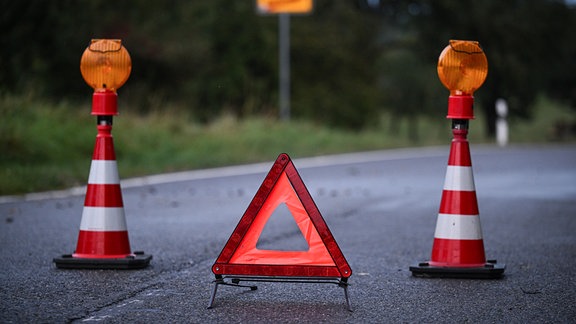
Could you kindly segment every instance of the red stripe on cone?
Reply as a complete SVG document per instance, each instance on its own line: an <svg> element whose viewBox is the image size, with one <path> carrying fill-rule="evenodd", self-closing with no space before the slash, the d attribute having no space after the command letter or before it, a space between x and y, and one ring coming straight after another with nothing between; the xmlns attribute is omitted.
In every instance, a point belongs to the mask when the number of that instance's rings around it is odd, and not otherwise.
<svg viewBox="0 0 576 324"><path fill-rule="evenodd" d="M477 202L476 193L475 191L459 191L443 190L442 198L440 206L439 213L446 214L473 215L478 215L479 213Z"/></svg>
<svg viewBox="0 0 576 324"><path fill-rule="evenodd" d="M116 160L115 152L113 142L113 138L111 132L112 126L108 125L97 125L98 131L95 148L93 154L93 160Z"/></svg>
<svg viewBox="0 0 576 324"><path fill-rule="evenodd" d="M80 230L76 251L73 255L74 257L83 258L123 258L131 254L130 247L127 231L86 231Z"/></svg>
<svg viewBox="0 0 576 324"><path fill-rule="evenodd" d="M486 263L483 240L456 240L435 238L434 241L430 265L448 267L452 266L463 267L475 267L482 266Z"/></svg>
<svg viewBox="0 0 576 324"><path fill-rule="evenodd" d="M122 197L121 188L119 184L87 184L87 191L85 199L84 206L93 207L123 207L123 201Z"/></svg>
<svg viewBox="0 0 576 324"><path fill-rule="evenodd" d="M454 138L451 143L450 155L449 156L448 165L461 166L472 166L470 152L469 148L469 144L466 138L467 131L461 130L453 130Z"/></svg>

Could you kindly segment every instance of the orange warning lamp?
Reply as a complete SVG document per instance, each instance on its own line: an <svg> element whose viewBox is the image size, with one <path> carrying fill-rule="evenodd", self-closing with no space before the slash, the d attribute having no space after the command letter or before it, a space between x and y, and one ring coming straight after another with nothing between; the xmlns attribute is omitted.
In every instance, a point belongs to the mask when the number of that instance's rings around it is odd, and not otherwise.
<svg viewBox="0 0 576 324"><path fill-rule="evenodd" d="M488 70L488 66L487 59L483 51L478 42L474 41L450 40L449 45L444 49L440 55L437 69L440 80L451 93L449 101L447 118L456 119L473 119L473 94L484 82L486 78Z"/></svg>
<svg viewBox="0 0 576 324"><path fill-rule="evenodd" d="M84 52L81 59L80 68L84 80L95 90L93 100L93 104L92 115L117 115L117 99L116 92L127 80L131 71L131 60L128 52L122 45L121 40L115 39L93 39L88 47Z"/></svg>
<svg viewBox="0 0 576 324"><path fill-rule="evenodd" d="M131 72L131 60L127 50L121 45L121 40L99 39L93 39L88 47L82 55L80 67L83 78L89 85L97 91L102 90L110 90L114 92L126 82Z"/></svg>

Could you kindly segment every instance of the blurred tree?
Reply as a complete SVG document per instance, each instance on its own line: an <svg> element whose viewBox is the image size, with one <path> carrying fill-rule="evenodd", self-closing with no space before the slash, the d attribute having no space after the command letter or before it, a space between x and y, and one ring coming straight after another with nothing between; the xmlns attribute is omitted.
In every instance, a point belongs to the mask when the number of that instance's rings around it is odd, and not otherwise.
<svg viewBox="0 0 576 324"><path fill-rule="evenodd" d="M378 90L380 91L380 103L389 113L389 130L394 134L398 132L402 120L408 120L410 127L407 128L409 138L414 142L419 141L418 124L419 117L425 115L437 116L444 111L446 98L436 74L436 61L427 59L423 54L418 52L422 47L418 27L415 21L426 13L426 8L411 1L395 1L359 0L358 5L360 9L380 17L380 30L378 39L379 55L377 62L377 67L379 74Z"/></svg>
<svg viewBox="0 0 576 324"><path fill-rule="evenodd" d="M487 81L475 95L479 98L486 117L488 134L495 135L495 102L499 97L508 100L511 117L531 117L531 107L538 94L545 94L562 101L569 102L576 110L576 73L567 72L576 70L576 10L568 7L563 1L551 0L476 1L470 0L421 0L417 5L427 9L428 14L417 20L422 46L418 52L430 59L437 57L449 39L461 39L478 40L488 56L489 70Z"/></svg>
<svg viewBox="0 0 576 324"><path fill-rule="evenodd" d="M74 33L82 33L83 28L90 23L86 20L82 21L75 21L73 15L63 14L64 9L70 3L74 12L74 6L71 1L54 2L42 1L11 1L1 0L0 5L0 89L5 91L18 92L32 91L38 94L61 94L69 89L81 89L82 83L77 87L78 81L82 79L78 72L79 58L87 43L86 39L81 43L74 42ZM62 79L74 80L77 84L61 82Z"/></svg>
<svg viewBox="0 0 576 324"><path fill-rule="evenodd" d="M203 111L199 110L198 114L205 119L216 117L222 110L241 117L254 114L269 114L274 113L275 102L273 102L276 85L277 68L275 64L276 50L275 44L276 40L274 26L271 22L256 15L255 2L249 1L234 1L218 0L210 2L210 9L213 13L211 18L207 20L205 37L208 44L208 51L204 59L205 64L195 67L198 72L190 76L196 80L188 82L193 88L192 92L199 106L209 108Z"/></svg>
<svg viewBox="0 0 576 324"><path fill-rule="evenodd" d="M330 125L358 129L377 121L379 90L377 86L379 72L377 68L379 24L377 17L368 16L357 10L353 2L318 0L315 4L314 13L308 16L294 17L292 27L292 65L293 109L297 116L304 116Z"/></svg>
<svg viewBox="0 0 576 324"><path fill-rule="evenodd" d="M399 118L412 118L419 114L437 112L440 96L444 110L446 98L434 70L439 53L450 39L471 39L480 41L487 54L490 68L487 82L476 94L488 118L488 126L493 130L493 100L502 97L508 99L513 115L530 117L530 105L537 94L542 93L576 104L576 68L576 9L554 0L473 1L469 0L316 0L313 14L292 17L291 36L292 77L292 108L294 118L307 118L334 126L358 129L377 121L379 109L389 109ZM80 56L92 38L121 38L132 57L133 68L130 80L121 90L121 98L143 112L169 105L189 110L200 120L207 121L227 111L240 117L253 114L278 115L278 25L276 16L256 15L255 0L230 1L226 0L198 1L176 0L155 1L105 0L80 1L70 0L48 1L35 0L23 1L0 0L0 92L30 93L56 100L63 98L85 101L90 88L82 81L79 71Z"/></svg>
<svg viewBox="0 0 576 324"><path fill-rule="evenodd" d="M144 112L171 104L192 110L197 118L205 121L227 112L241 117L252 114L277 115L278 54L277 16L257 16L253 0L238 1L216 0L205 2L174 0L155 2L120 0L112 2L99 0L87 2L64 0L56 2L40 1L0 1L2 12L2 36L0 54L0 88L5 91L20 92L32 91L48 98L85 98L89 88L82 82L78 67L82 53L92 38L120 38L130 53L133 65L132 75L126 86L121 89L121 98ZM376 112L373 87L378 72L371 65L375 54L373 38L377 35L374 21L366 18L354 8L353 2L319 0L313 14L293 18L292 38L294 115L340 126L358 128L373 120Z"/></svg>

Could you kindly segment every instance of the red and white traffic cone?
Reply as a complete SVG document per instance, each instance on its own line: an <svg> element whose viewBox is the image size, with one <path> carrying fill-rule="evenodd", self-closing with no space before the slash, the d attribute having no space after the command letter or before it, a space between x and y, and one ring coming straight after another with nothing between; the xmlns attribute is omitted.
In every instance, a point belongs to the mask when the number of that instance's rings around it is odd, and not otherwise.
<svg viewBox="0 0 576 324"><path fill-rule="evenodd" d="M105 122L98 125L98 133L92 161L76 250L73 254L54 259L57 267L62 268L118 269L134 269L147 267L152 257L141 252L131 253L120 185L111 131L112 127L110 118L110 123Z"/></svg>
<svg viewBox="0 0 576 324"><path fill-rule="evenodd" d="M486 278L498 278L503 274L505 267L494 260L486 261L483 240L471 161L469 144L466 138L468 133L466 120L465 127L454 127L453 132L454 137L452 141L447 170L436 227L432 253L430 261L420 263L410 268L414 276L431 277Z"/></svg>

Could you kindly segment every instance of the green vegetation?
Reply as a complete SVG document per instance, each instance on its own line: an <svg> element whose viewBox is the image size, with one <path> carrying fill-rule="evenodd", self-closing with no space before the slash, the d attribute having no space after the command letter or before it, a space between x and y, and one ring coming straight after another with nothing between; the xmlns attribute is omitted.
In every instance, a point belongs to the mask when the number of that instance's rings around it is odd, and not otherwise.
<svg viewBox="0 0 576 324"><path fill-rule="evenodd" d="M477 110L484 112L487 132L494 136L494 103L499 98L507 99L512 115L530 119L535 100L540 93L568 104L576 111L576 15L576 7L559 0L512 0L508 1L444 0L314 0L314 12L306 15L293 15L290 23L292 112L294 118L328 126L357 131L367 127L375 127L381 114L392 114L396 117L435 116L437 106L445 103L445 90L437 80L436 67L438 56L450 39L477 40L483 47L489 62L488 79L475 96L484 104L477 104ZM186 0L152 1L115 0L113 4L104 0L14 1L0 0L0 27L3 33L0 39L0 91L20 95L33 92L46 99L58 102L63 99L81 103L88 89L77 70L81 56L92 38L119 38L132 57L132 75L122 90L122 99L140 113L149 113L160 103L194 116L197 122L210 123L228 113L239 119L278 115L278 18L274 15L263 16L256 13L254 0L226 0L192 1Z"/></svg>
<svg viewBox="0 0 576 324"><path fill-rule="evenodd" d="M535 102L534 107L534 113L530 122L516 123L511 130L510 135L510 141L518 143L551 142L549 141L559 142L574 141L576 138L576 113L565 105L551 100L543 96L539 96Z"/></svg>
<svg viewBox="0 0 576 324"><path fill-rule="evenodd" d="M292 122L278 123L278 17L257 15L254 0L168 1L96 0L22 1L0 0L1 16L0 63L0 195L13 194L83 185L87 178L96 132L87 97L90 92L79 73L80 58L92 38L120 38L132 58L132 74L119 95L121 115L115 119L114 135L121 177L271 160L284 150L294 157L408 146L445 145L450 139L450 122L444 119L447 93L436 77L437 58L450 39L479 40L488 58L489 72L485 84L474 94L477 119L470 124L472 142L493 142L495 121L494 102L501 97L508 102L512 123L510 139L514 142L573 140L576 135L576 6L557 0L504 1L444 0L350 1L315 0L313 13L291 17L290 32Z"/></svg>
<svg viewBox="0 0 576 324"><path fill-rule="evenodd" d="M239 120L231 115L223 115L209 124L200 124L177 109L166 108L143 115L135 113L129 108L120 107L121 114L114 119L113 133L120 175L123 179L132 177L159 173L273 160L279 153L286 152L295 158L327 154L401 147L432 145L448 145L451 137L450 122L444 119L444 111L440 111L435 118L422 117L414 121L405 119L397 120L384 113L375 126L357 132L324 126L309 121L297 120L286 123L263 117L252 117ZM90 115L90 105L77 106L69 103L48 104L25 97L4 96L0 98L0 112L4 119L0 126L0 146L3 152L0 156L0 195L16 194L57 189L86 184L96 133L95 118ZM512 128L511 140L516 142L560 140L554 133L559 121L573 122L576 118L566 107L541 98L536 107L537 115L533 122L516 124ZM487 137L481 125L483 118L479 117L471 123L470 139L472 143L487 142Z"/></svg>

